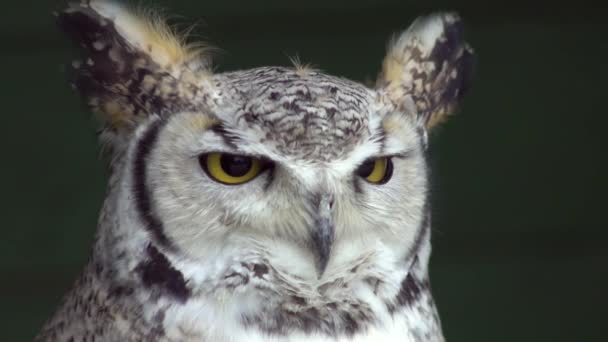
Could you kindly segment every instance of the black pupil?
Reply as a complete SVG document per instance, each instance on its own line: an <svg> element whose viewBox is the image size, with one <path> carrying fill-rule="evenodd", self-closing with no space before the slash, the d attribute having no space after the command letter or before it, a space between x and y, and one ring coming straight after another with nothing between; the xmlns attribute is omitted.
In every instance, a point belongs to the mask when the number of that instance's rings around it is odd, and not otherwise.
<svg viewBox="0 0 608 342"><path fill-rule="evenodd" d="M239 156L227 154L222 154L220 161L222 169L229 175L233 177L241 177L247 174L251 170L252 166L252 159L248 157Z"/></svg>
<svg viewBox="0 0 608 342"><path fill-rule="evenodd" d="M375 160L368 160L363 163L357 170L357 174L362 177L365 178L369 176L373 171L375 167Z"/></svg>

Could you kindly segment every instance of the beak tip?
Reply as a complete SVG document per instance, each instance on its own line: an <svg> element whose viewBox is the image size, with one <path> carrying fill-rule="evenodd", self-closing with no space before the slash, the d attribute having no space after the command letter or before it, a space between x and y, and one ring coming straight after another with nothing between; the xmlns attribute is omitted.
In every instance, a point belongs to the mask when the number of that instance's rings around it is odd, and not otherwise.
<svg viewBox="0 0 608 342"><path fill-rule="evenodd" d="M328 263L329 259L328 255L327 257L321 258L319 258L316 264L317 278L320 279L321 279L326 270Z"/></svg>

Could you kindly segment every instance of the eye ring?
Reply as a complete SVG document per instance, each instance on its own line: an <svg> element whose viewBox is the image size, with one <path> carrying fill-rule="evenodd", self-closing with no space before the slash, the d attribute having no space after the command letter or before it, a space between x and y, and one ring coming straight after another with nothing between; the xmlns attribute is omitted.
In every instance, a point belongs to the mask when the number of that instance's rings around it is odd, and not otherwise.
<svg viewBox="0 0 608 342"><path fill-rule="evenodd" d="M213 180L226 185L239 185L250 181L258 176L266 167L269 164L258 158L248 156L238 155L227 153L213 152L211 153L203 154L199 156L199 162L202 168L209 177Z"/></svg>
<svg viewBox="0 0 608 342"><path fill-rule="evenodd" d="M392 176L393 172L393 165L391 157L380 157L378 158L372 158L367 160L362 164L358 168L356 171L357 175L363 178L368 182L373 184L378 185L384 184L388 182Z"/></svg>

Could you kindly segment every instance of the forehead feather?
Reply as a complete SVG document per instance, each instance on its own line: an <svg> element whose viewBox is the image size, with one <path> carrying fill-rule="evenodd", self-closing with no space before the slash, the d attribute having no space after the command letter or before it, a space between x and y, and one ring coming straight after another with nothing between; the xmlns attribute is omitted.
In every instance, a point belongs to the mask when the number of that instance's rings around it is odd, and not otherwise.
<svg viewBox="0 0 608 342"><path fill-rule="evenodd" d="M229 108L222 110L221 119L229 123L237 133L242 132L252 137L251 130L257 142L269 145L282 155L298 158L315 159L326 161L346 154L374 133L370 125L370 117L376 102L376 92L355 82L327 75L314 70L305 70L275 67L266 67L217 75L217 84L223 88L224 102Z"/></svg>

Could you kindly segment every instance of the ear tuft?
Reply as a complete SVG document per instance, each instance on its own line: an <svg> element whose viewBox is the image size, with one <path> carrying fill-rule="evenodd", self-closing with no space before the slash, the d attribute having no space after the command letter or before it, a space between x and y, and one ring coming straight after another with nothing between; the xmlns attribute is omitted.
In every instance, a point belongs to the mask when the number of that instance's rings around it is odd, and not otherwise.
<svg viewBox="0 0 608 342"><path fill-rule="evenodd" d="M452 113L468 87L473 73L473 51L464 40L463 27L459 16L454 13L442 13L419 18L403 33L390 43L387 55L383 62L383 69L377 81L376 87L385 92L389 100L395 107L408 112L414 111L422 123L429 128L444 120L448 115Z"/></svg>
<svg viewBox="0 0 608 342"><path fill-rule="evenodd" d="M131 45L136 49L147 53L154 62L163 67L168 67L185 63L195 60L202 61L209 57L204 54L209 49L204 46L187 43L187 32L181 34L167 24L165 18L160 11L149 8L139 7L131 9L115 2L104 0L89 0L88 5L101 16L112 22L117 32Z"/></svg>
<svg viewBox="0 0 608 342"><path fill-rule="evenodd" d="M148 10L131 10L114 2L103 0L86 0L79 3L73 3L65 10L58 15L58 22L62 29L83 49L83 60L72 63L73 83L94 110L101 113L109 127L115 129L132 128L144 118L153 113L161 115L178 110L190 109L205 98L202 80L210 78L209 59L204 53L207 49L186 44L186 37L178 34L166 24L163 18L156 12Z"/></svg>

